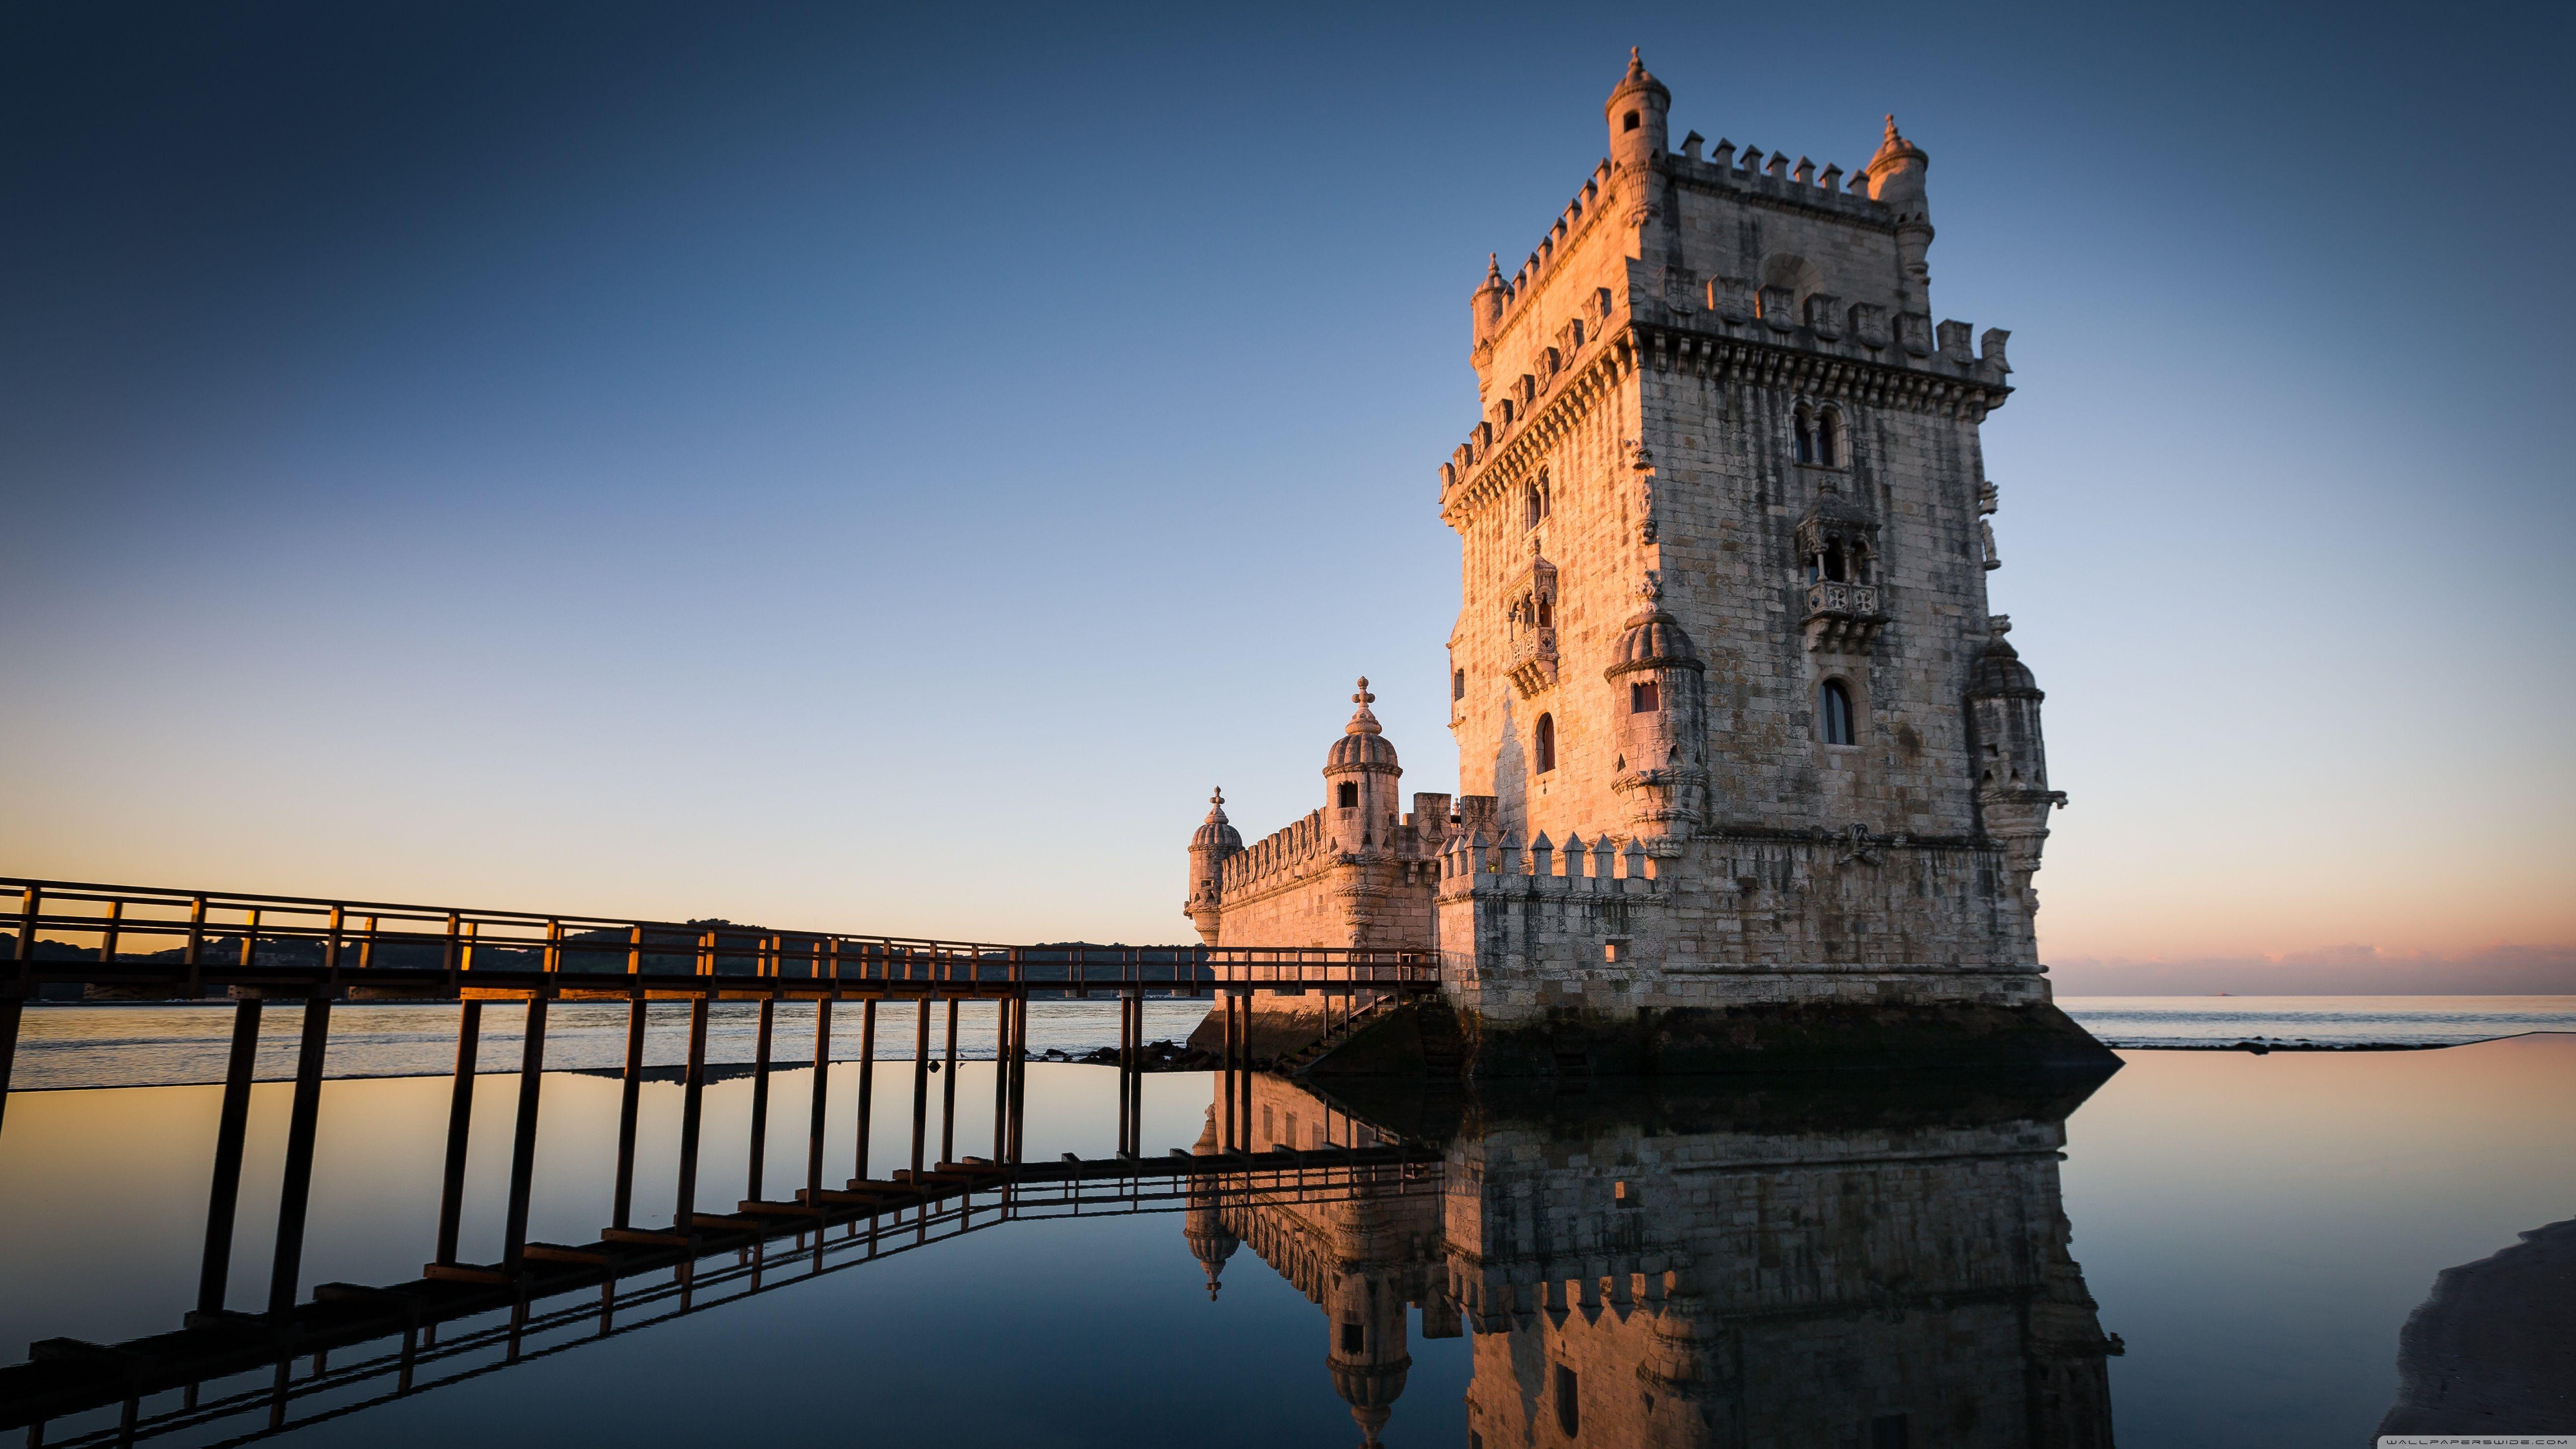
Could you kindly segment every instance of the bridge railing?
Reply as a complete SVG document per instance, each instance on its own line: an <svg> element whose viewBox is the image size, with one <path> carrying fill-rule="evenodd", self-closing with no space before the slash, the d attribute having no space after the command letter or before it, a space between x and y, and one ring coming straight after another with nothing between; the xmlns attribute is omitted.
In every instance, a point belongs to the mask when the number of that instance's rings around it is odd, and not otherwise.
<svg viewBox="0 0 2576 1449"><path fill-rule="evenodd" d="M71 982L196 995L215 985L341 990L353 987L454 994L479 990L625 994L637 990L769 995L884 989L904 994L1010 994L1158 989L1200 994L1221 986L1417 987L1437 985L1438 959L1431 952L1304 947L1106 946L1083 943L1013 944L767 927L719 920L677 921L0 877L0 929L9 931L0 994L24 995L33 984Z"/></svg>

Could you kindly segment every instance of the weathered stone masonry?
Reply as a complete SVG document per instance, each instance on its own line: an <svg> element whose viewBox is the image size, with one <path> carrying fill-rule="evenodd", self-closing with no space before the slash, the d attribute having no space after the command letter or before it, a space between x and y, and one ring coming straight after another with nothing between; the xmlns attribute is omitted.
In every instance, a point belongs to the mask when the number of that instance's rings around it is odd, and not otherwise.
<svg viewBox="0 0 2576 1449"><path fill-rule="evenodd" d="M1462 607L1449 646L1461 793L1442 822L1426 796L1407 817L1363 778L1363 850L1333 807L1242 855L1193 845L1193 917L1212 942L1416 945L1440 950L1446 990L1485 1070L1668 1069L1789 1056L2099 1054L2051 1004L2031 925L2050 809L2036 685L1985 602L1997 488L1984 474L1978 427L2009 395L2006 332L1931 321L1925 153L1888 122L1880 149L1857 174L1691 136L1667 146L1668 91L1634 60L1605 108L1612 148L1522 267L1507 279L1493 263L1470 303L1482 419L1440 470L1440 513L1461 538ZM1319 836L1338 854L1330 871L1308 865Z"/></svg>

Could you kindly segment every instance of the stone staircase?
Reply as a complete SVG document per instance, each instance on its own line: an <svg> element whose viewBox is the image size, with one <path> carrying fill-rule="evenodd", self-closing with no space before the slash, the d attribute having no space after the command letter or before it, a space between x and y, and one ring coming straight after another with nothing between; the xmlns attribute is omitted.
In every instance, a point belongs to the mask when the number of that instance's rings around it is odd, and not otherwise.
<svg viewBox="0 0 2576 1449"><path fill-rule="evenodd" d="M1327 1034L1307 1046L1274 1062L1273 1070L1290 1075L1302 1073L1371 1028L1409 1011L1418 1037L1422 1075L1432 1080L1455 1080L1461 1075L1466 1049L1455 1015L1438 999L1419 999L1408 1002L1389 994L1359 1008Z"/></svg>
<svg viewBox="0 0 2576 1449"><path fill-rule="evenodd" d="M1306 1069L1374 1022L1381 1020L1396 1007L1398 999L1392 994L1378 997L1350 1013L1348 1018L1337 1023L1332 1030L1305 1047L1274 1060L1272 1069L1283 1074L1293 1075Z"/></svg>

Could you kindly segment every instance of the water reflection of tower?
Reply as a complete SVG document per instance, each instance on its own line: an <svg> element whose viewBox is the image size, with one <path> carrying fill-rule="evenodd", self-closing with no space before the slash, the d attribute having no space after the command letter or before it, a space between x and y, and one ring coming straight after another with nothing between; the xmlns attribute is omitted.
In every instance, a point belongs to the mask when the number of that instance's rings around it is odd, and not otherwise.
<svg viewBox="0 0 2576 1449"><path fill-rule="evenodd" d="M1327 1168L1323 1171L1350 1174L1310 1201L1298 1192L1235 1189L1203 1230L1196 1196L1187 1232L1193 1253L1204 1263L1239 1240L1320 1308L1325 1319L1327 1376L1361 1430L1363 1445L1375 1445L1406 1385L1412 1362L1408 1347L1408 1308L1421 1307L1425 1337L1451 1338L1463 1332L1445 1289L1446 1273L1440 1258L1442 1199L1433 1191L1406 1191L1401 1168ZM1376 1145L1379 1135L1285 1080L1256 1076L1247 1131L1255 1151ZM1212 1126L1197 1150L1218 1151Z"/></svg>
<svg viewBox="0 0 2576 1449"><path fill-rule="evenodd" d="M1193 1177L1187 1201L1184 1234L1191 1252L1204 1268L1209 1298L1215 1302L1220 1290L1220 1276L1224 1264L1235 1253L1240 1241L1222 1218L1220 1189L1216 1177L1204 1175ZM1193 1154L1203 1158L1221 1153L1213 1104L1205 1128L1193 1147Z"/></svg>
<svg viewBox="0 0 2576 1449"><path fill-rule="evenodd" d="M1476 1334L1469 1403L1470 1442L1486 1449L1592 1442L1695 1448L1748 1443L1825 1444L1891 1449L1943 1444L2109 1449L2107 1354L2114 1353L2072 1256L2057 1174L2066 1116L2093 1085L2090 1080L2009 1087L1951 1081L1855 1090L1712 1083L1624 1108L1596 1100L1577 1134L1558 1110L1480 1110L1480 1131L1452 1143L1444 1169L1450 1284Z"/></svg>
<svg viewBox="0 0 2576 1449"><path fill-rule="evenodd" d="M2107 1355L2116 1353L2074 1259L2057 1176L2066 1118L2094 1081L1915 1081L1861 1086L1740 1080L1679 1086L1638 1098L1474 1102L1475 1127L1447 1144L1439 1198L1373 1195L1363 1182L1348 1200L1305 1204L1257 1194L1229 1199L1219 1224L1318 1304L1327 1322L1329 1378L1372 1444L1410 1369L1404 1306L1421 1304L1426 1338L1473 1330L1468 1443L1476 1449L1615 1443L1682 1449L1765 1442L1899 1449L1938 1443L2014 1449L2110 1449ZM1281 1081L1256 1079L1258 1140L1290 1140L1326 1120L1343 1139L1357 1130L1337 1107Z"/></svg>

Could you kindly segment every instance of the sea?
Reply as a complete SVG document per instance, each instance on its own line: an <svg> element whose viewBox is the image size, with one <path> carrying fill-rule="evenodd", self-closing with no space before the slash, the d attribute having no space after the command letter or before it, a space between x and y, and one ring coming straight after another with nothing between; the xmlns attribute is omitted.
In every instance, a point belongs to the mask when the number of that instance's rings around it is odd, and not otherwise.
<svg viewBox="0 0 2576 1449"><path fill-rule="evenodd" d="M2424 1390L2423 1345L2460 1326L2440 1285L2474 1280L2510 1308L2519 1265L2576 1231L2576 998L2079 998L2062 1004L2120 1052L2108 1079L1955 1087L1936 1080L1602 1082L1464 1101L1258 1078L1243 1120L1253 1148L1311 1147L1313 1191L1246 1176L1156 1200L1141 1188L1052 1215L988 1194L954 1223L892 1219L708 1253L684 1267L442 1326L406 1356L399 1338L216 1371L202 1383L62 1413L25 1440L38 1445L703 1445L791 1441L1044 1446L1967 1445L2117 1443L2127 1449L2303 1449L2366 1444ZM0 1133L0 1369L43 1342L47 1365L135 1362L203 1305L224 1007L32 1006ZM917 1072L909 1013L882 1011L862 1139L855 1011L836 1014L829 1074L814 1071L811 1013L779 1010L757 1159L751 1074L717 1073L702 1098L698 1211L790 1195L814 1169L832 1186L903 1169L916 1131L957 1156L998 1155L989 1008L965 1010L955 1071ZM338 1007L291 1295L401 1291L434 1255L455 1092L454 1005ZM530 1241L587 1244L612 1220L623 1008L557 1005L531 1128ZM1138 1078L1127 1143L1115 1069L1042 1059L1028 1066L1022 1161L1151 1165L1216 1151L1221 1079L1192 1070ZM487 1006L458 1199L459 1263L496 1262L507 1221L521 1080L514 1007ZM284 1242L291 1083L253 1087L221 1308L257 1315ZM635 1221L668 1222L684 1124L684 1089L660 1072L638 1087ZM1031 1048L1070 1057L1116 1039L1107 1002L1034 1005ZM2517 1343L2576 1342L2564 1294L2520 1304ZM716 1009L717 1058L749 1061L753 1008ZM297 1015L269 1008L261 1075L286 1075ZM1402 1171L1338 1170L1339 1152L1397 1144L1413 1155ZM648 1059L678 1062L685 1014L654 1009ZM1148 1037L1183 1037L1201 1008L1152 1005Z"/></svg>

